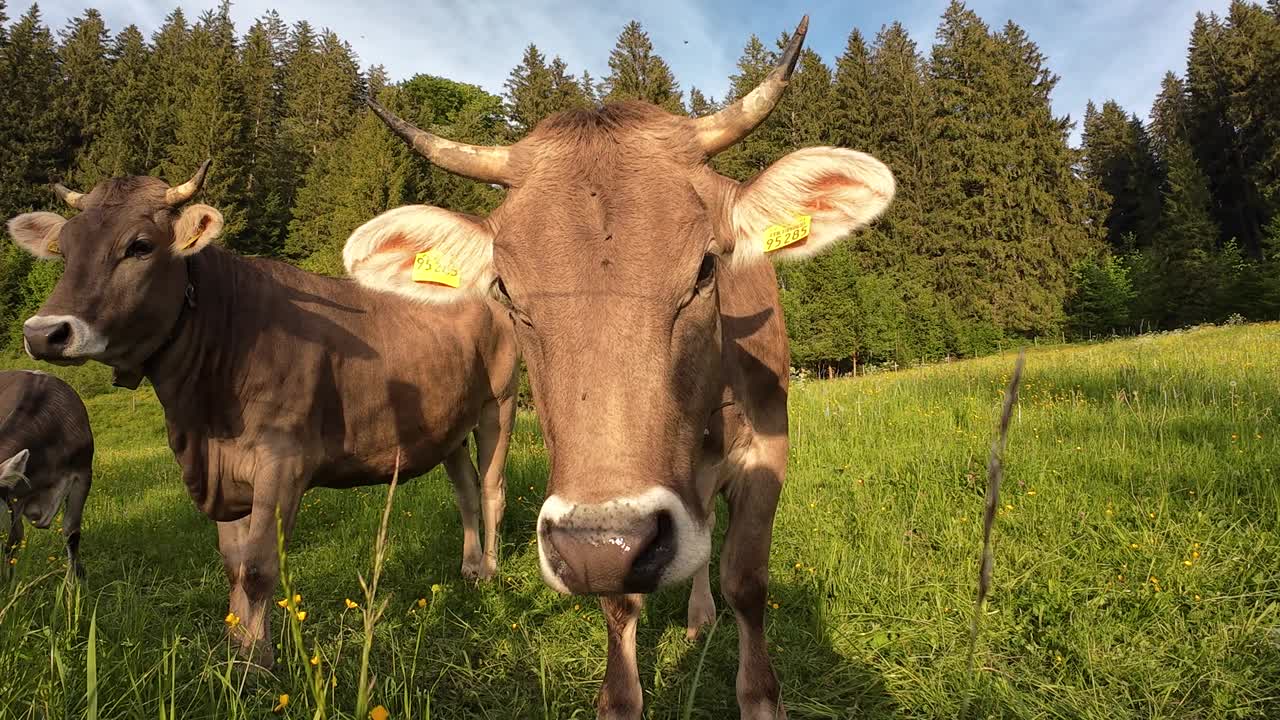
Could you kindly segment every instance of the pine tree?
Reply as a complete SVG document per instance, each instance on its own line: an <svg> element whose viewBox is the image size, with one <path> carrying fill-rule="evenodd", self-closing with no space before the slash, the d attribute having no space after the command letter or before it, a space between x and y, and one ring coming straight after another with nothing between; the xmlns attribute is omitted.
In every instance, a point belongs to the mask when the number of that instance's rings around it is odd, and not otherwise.
<svg viewBox="0 0 1280 720"><path fill-rule="evenodd" d="M173 183L185 181L205 160L212 158L214 165L202 189L201 200L220 209L226 220L224 232L225 241L234 248L240 231L244 229L242 172L240 150L243 99L238 76L238 50L228 2L224 0L219 9L205 11L192 29L178 72L189 81L175 114L173 140L162 163L159 176Z"/></svg>
<svg viewBox="0 0 1280 720"><path fill-rule="evenodd" d="M716 157L712 164L716 171L743 182L757 174L787 152L778 144L778 136L771 128L775 122L772 116L746 137ZM777 61L776 54L768 51L757 36L752 35L748 40L737 63L738 73L730 76L730 87L729 94L725 101L726 105L734 103L749 93L763 81Z"/></svg>
<svg viewBox="0 0 1280 720"><path fill-rule="evenodd" d="M75 184L82 188L91 188L102 180L116 176L148 174L155 163L149 153L150 128L158 108L158 101L148 81L150 49L137 26L129 25L114 39L110 53L110 72L108 105L101 122L101 131L93 144L78 158L73 176Z"/></svg>
<svg viewBox="0 0 1280 720"><path fill-rule="evenodd" d="M873 124L873 104L870 71L870 54L861 32L855 28L849 35L844 52L837 60L834 81L834 104L831 117L832 130L831 137L834 144L851 148L866 148L869 152L877 148L876 129Z"/></svg>
<svg viewBox="0 0 1280 720"><path fill-rule="evenodd" d="M60 167L69 169L75 156L99 136L106 115L111 87L107 44L109 37L104 21L98 11L90 9L81 17L72 20L62 34L62 41L58 51L61 78L57 112L63 125L63 153L59 160Z"/></svg>
<svg viewBox="0 0 1280 720"><path fill-rule="evenodd" d="M1129 116L1115 101L1107 101L1100 112L1091 102L1086 109L1083 136L1086 175L1110 197L1110 207L1105 220L1108 243L1115 252L1124 253L1136 247L1147 247L1153 242L1160 211L1160 195L1161 175L1151 141L1142 123L1135 117Z"/></svg>
<svg viewBox="0 0 1280 720"><path fill-rule="evenodd" d="M4 96L0 100L0 137L5 139L5 150L0 155L0 207L11 213L52 204L47 184L55 173L66 172L57 165L62 157L61 125L55 103L50 103L50 95L60 87L57 57L52 34L42 23L38 7L33 5L9 30L7 42L0 50L0 87L4 87Z"/></svg>
<svg viewBox="0 0 1280 720"><path fill-rule="evenodd" d="M551 105L553 112L560 112L565 110L586 108L593 105L593 101L583 91L582 85L568 70L567 64L558 56L553 59L549 68L552 82Z"/></svg>
<svg viewBox="0 0 1280 720"><path fill-rule="evenodd" d="M146 92L148 96L149 111L141 116L143 142L139 148L140 160L144 168L141 174L160 175L167 160L168 149L174 144L178 116L194 81L193 67L189 62L188 46L191 38L191 29L181 8L176 8L152 37L152 50L147 65Z"/></svg>
<svg viewBox="0 0 1280 720"><path fill-rule="evenodd" d="M701 90L696 87L691 87L689 95L689 116L695 118L708 116L713 114L720 109L714 98L709 98L703 94Z"/></svg>
<svg viewBox="0 0 1280 720"><path fill-rule="evenodd" d="M536 45L530 44L525 50L521 64L512 70L505 84L509 115L516 126L518 135L522 136L528 133L543 119L553 113L551 108L553 85L551 73L547 67L545 58Z"/></svg>
<svg viewBox="0 0 1280 720"><path fill-rule="evenodd" d="M1158 243L1151 249L1159 282L1154 289L1159 293L1158 297L1149 299L1146 304L1163 310L1162 315L1146 319L1166 327L1176 327L1209 319L1219 301L1218 293L1224 282L1214 255L1220 231L1211 214L1212 201L1208 178L1200 168L1189 145L1178 140L1169 149L1167 186L1165 191Z"/></svg>
<svg viewBox="0 0 1280 720"><path fill-rule="evenodd" d="M1167 72L1162 80L1161 91L1153 103L1149 125L1153 148L1157 156L1163 162L1167 156L1169 147L1177 141L1190 141L1188 97L1185 84L1182 79L1172 72Z"/></svg>
<svg viewBox="0 0 1280 720"><path fill-rule="evenodd" d="M637 21L631 21L624 27L609 58L610 73L605 79L605 102L615 102L627 99L637 99L649 102L674 113L684 114L680 89L667 63L653 51L653 45L648 35Z"/></svg>
<svg viewBox="0 0 1280 720"><path fill-rule="evenodd" d="M243 98L242 134L239 143L243 173L243 188L246 205L245 230L235 246L238 251L250 254L275 254L282 244L289 216L284 202L285 188L291 181L284 171L282 154L277 142L283 115L282 95L284 50L288 35L287 26L273 10L256 21L246 34L240 50L238 81Z"/></svg>

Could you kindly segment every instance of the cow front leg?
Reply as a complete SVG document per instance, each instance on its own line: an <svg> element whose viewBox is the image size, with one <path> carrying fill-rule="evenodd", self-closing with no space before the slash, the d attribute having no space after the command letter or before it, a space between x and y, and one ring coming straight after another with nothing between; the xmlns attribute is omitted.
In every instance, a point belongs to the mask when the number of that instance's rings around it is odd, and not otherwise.
<svg viewBox="0 0 1280 720"><path fill-rule="evenodd" d="M645 596L638 594L602 596L600 601L608 629L608 653L605 677L597 701L598 719L603 720L637 720L642 717L643 703L643 693L640 683L636 657L636 634L638 622Z"/></svg>
<svg viewBox="0 0 1280 720"><path fill-rule="evenodd" d="M277 549L277 531L276 514L278 506L286 546L292 532L302 488L307 484L299 479L296 486L280 476L274 476L267 480L259 481L255 489L253 508L249 516L234 523L220 523L220 546L224 537L223 526L228 526L225 536L239 540L237 554L229 560L224 549L224 563L231 581L230 608L238 620L235 631L242 656L263 667L270 668L275 660L271 641L270 618L273 596L279 583L280 564Z"/></svg>
<svg viewBox="0 0 1280 720"><path fill-rule="evenodd" d="M484 556L479 575L481 580L491 578L496 574L499 549L499 537L498 532L505 510L506 483L504 470L512 432L515 424L516 402L514 395L491 402L483 409L480 422L475 433L477 444L477 458L481 477L484 527Z"/></svg>
<svg viewBox="0 0 1280 720"><path fill-rule="evenodd" d="M746 468L726 489L729 511L729 522L721 557L721 591L735 613L739 635L739 665L736 688L741 717L745 720L770 720L787 717L781 700L779 685L768 655L764 631L764 616L767 598L768 566L773 521L785 474L786 440L758 441L757 464Z"/></svg>
<svg viewBox="0 0 1280 720"><path fill-rule="evenodd" d="M460 446L445 458L445 469L453 485L463 528L463 546L461 572L466 579L476 579L480 576L482 561L478 531L480 512L479 481L466 444L464 441Z"/></svg>
<svg viewBox="0 0 1280 720"><path fill-rule="evenodd" d="M83 473L76 473L71 479L69 491L63 511L62 526L68 557L69 567L77 578L83 579L85 575L79 552L83 511L92 483L91 473L87 471Z"/></svg>
<svg viewBox="0 0 1280 720"><path fill-rule="evenodd" d="M252 642L247 635L247 626L243 625L243 619L249 617L250 609L246 593L241 580L243 561L242 549L248 540L251 521L251 516L247 515L239 520L217 523L219 551L221 555L229 589L228 616L229 631L241 650L241 654L251 656Z"/></svg>

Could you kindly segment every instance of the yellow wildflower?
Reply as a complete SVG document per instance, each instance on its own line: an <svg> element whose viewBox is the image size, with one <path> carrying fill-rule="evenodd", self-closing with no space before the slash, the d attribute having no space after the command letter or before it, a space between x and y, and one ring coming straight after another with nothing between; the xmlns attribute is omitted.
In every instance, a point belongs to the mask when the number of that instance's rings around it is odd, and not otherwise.
<svg viewBox="0 0 1280 720"><path fill-rule="evenodd" d="M299 611L296 613L296 617L299 622L304 622L307 616L307 611Z"/></svg>
<svg viewBox="0 0 1280 720"><path fill-rule="evenodd" d="M425 607L427 603L425 598L419 598L417 602L417 606L420 608Z"/></svg>
<svg viewBox="0 0 1280 720"><path fill-rule="evenodd" d="M1196 594L1193 596L1195 601L1199 601L1201 600L1201 596L1198 594Z"/></svg>
<svg viewBox="0 0 1280 720"><path fill-rule="evenodd" d="M310 661L312 666L318 666L320 663L320 657L317 652L317 654L313 655Z"/></svg>
<svg viewBox="0 0 1280 720"><path fill-rule="evenodd" d="M803 567L803 563L798 562L794 565L795 569L802 569Z"/></svg>
<svg viewBox="0 0 1280 720"><path fill-rule="evenodd" d="M300 605L302 601L302 596L299 594L295 594L293 597L293 603L296 605Z"/></svg>
<svg viewBox="0 0 1280 720"><path fill-rule="evenodd" d="M390 716L389 712L383 705L377 705L370 712L370 720L388 720Z"/></svg>
<svg viewBox="0 0 1280 720"><path fill-rule="evenodd" d="M514 630L518 628L518 623L512 623L511 628Z"/></svg>
<svg viewBox="0 0 1280 720"><path fill-rule="evenodd" d="M233 612L229 612L224 619L224 621L228 628L233 629L237 627L240 623L240 618Z"/></svg>
<svg viewBox="0 0 1280 720"><path fill-rule="evenodd" d="M442 586L438 584L433 584L431 587L431 591L433 595L442 592Z"/></svg>
<svg viewBox="0 0 1280 720"><path fill-rule="evenodd" d="M1183 561L1184 566L1191 567L1194 563L1190 560L1187 560Z"/></svg>
<svg viewBox="0 0 1280 720"><path fill-rule="evenodd" d="M344 603L347 609L355 609L359 607L358 603L354 602L349 598L344 599Z"/></svg>
<svg viewBox="0 0 1280 720"><path fill-rule="evenodd" d="M1141 546L1137 543L1131 543L1129 547L1131 548L1129 549L1137 549Z"/></svg>
<svg viewBox="0 0 1280 720"><path fill-rule="evenodd" d="M275 603L282 609L287 607L289 602L288 598L284 598Z"/></svg>
<svg viewBox="0 0 1280 720"><path fill-rule="evenodd" d="M1027 496L1036 496L1037 492L1035 490L1031 490L1026 493Z"/></svg>
<svg viewBox="0 0 1280 720"><path fill-rule="evenodd" d="M780 606L779 604L775 602L776 603L772 603L772 608L775 609L775 610L780 608Z"/></svg>
<svg viewBox="0 0 1280 720"><path fill-rule="evenodd" d="M287 708L289 701L289 695L286 693L280 695L277 703L273 710L275 712L280 712Z"/></svg>
<svg viewBox="0 0 1280 720"><path fill-rule="evenodd" d="M1193 559L1197 559L1200 557L1200 553L1197 551L1193 551L1192 555Z"/></svg>

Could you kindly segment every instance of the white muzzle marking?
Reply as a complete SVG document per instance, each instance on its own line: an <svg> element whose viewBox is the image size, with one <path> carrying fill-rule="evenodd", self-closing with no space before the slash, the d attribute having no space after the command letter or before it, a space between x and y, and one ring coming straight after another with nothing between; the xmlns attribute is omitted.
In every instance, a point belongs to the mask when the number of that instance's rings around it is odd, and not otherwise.
<svg viewBox="0 0 1280 720"><path fill-rule="evenodd" d="M107 350L108 340L79 317L67 315L36 315L24 321L24 328L37 327L48 327L61 323L67 323L70 329L70 340L63 350L62 357L66 359L93 359L102 355ZM24 348L30 357L31 353L29 345L24 336Z"/></svg>
<svg viewBox="0 0 1280 720"><path fill-rule="evenodd" d="M598 504L571 503L554 494L547 497L541 508L537 524L538 551L541 573L547 585L561 594L571 594L544 548L544 536L548 522L560 527L599 530L601 543L617 542L617 538L609 533L612 527L626 527L636 521L666 511L671 517L675 535L676 554L663 570L659 584L663 586L686 580L709 560L711 543L710 529L694 520L678 497L667 488L655 487L637 496L619 498Z"/></svg>

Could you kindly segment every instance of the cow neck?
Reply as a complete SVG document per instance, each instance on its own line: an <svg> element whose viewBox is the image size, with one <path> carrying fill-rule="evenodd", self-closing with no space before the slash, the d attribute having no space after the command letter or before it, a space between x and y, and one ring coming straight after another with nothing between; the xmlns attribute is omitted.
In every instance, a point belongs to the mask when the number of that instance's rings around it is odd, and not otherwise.
<svg viewBox="0 0 1280 720"><path fill-rule="evenodd" d="M157 366L167 351L171 348L182 333L186 325L193 321L192 317L197 307L197 266L193 255L184 260L187 273L187 282L184 292L184 296L178 315L162 343L141 363L141 371L127 372L117 371L115 385L135 390L143 376L150 378L154 387Z"/></svg>

